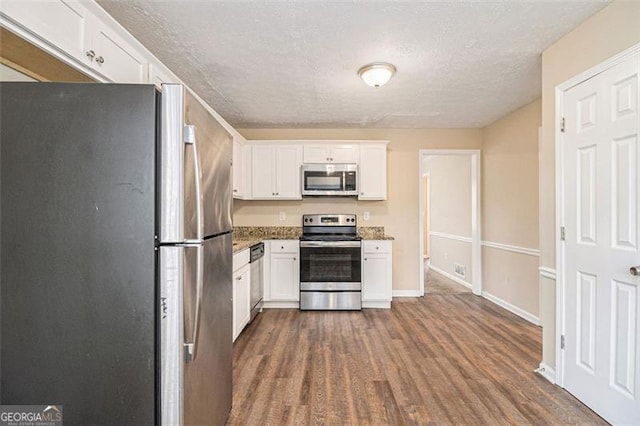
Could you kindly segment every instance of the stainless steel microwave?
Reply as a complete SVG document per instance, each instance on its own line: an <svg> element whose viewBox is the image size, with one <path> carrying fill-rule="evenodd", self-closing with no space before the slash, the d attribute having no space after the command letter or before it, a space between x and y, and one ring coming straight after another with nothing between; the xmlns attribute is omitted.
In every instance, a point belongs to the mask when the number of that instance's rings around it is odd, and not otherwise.
<svg viewBox="0 0 640 426"><path fill-rule="evenodd" d="M356 196L358 192L357 164L303 164L302 169L302 196Z"/></svg>

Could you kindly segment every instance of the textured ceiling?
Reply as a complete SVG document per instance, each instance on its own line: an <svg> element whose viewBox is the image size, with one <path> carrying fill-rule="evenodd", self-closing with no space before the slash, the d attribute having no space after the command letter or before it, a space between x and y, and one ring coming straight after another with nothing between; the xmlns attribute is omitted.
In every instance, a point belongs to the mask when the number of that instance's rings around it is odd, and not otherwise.
<svg viewBox="0 0 640 426"><path fill-rule="evenodd" d="M422 128L482 127L540 96L542 51L606 5L606 1L402 1L220 1L98 0L99 4L235 127L355 127ZM386 86L376 89L366 86L357 76L358 67L373 61L392 62L399 71Z"/></svg>

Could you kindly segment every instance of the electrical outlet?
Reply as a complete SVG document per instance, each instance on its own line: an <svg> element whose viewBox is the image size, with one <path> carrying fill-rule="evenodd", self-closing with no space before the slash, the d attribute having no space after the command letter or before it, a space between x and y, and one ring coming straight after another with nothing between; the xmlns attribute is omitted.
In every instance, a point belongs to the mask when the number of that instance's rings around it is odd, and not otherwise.
<svg viewBox="0 0 640 426"><path fill-rule="evenodd" d="M281 211L280 213L279 211L279 220L282 221L286 220L286 213Z"/></svg>
<svg viewBox="0 0 640 426"><path fill-rule="evenodd" d="M364 213L363 211L363 220L368 221L370 218L370 213L369 211L365 211Z"/></svg>

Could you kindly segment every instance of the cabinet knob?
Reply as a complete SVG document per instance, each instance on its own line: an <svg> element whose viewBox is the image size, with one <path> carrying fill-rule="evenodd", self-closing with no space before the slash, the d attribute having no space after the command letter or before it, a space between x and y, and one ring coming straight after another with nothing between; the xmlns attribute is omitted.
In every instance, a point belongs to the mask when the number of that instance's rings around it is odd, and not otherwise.
<svg viewBox="0 0 640 426"><path fill-rule="evenodd" d="M279 193L276 193L276 195L279 195Z"/></svg>
<svg viewBox="0 0 640 426"><path fill-rule="evenodd" d="M296 257L293 257L294 262L296 259Z"/></svg>
<svg viewBox="0 0 640 426"><path fill-rule="evenodd" d="M236 193L239 191L237 189L233 189L233 192Z"/></svg>
<svg viewBox="0 0 640 426"><path fill-rule="evenodd" d="M284 246L281 246L282 251L284 248Z"/></svg>
<svg viewBox="0 0 640 426"><path fill-rule="evenodd" d="M242 276L238 276L237 275L236 280L240 281L242 278Z"/></svg>
<svg viewBox="0 0 640 426"><path fill-rule="evenodd" d="M364 196L364 192L362 192L359 194Z"/></svg>
<svg viewBox="0 0 640 426"><path fill-rule="evenodd" d="M367 259L369 258L364 258L365 261L369 260Z"/></svg>
<svg viewBox="0 0 640 426"><path fill-rule="evenodd" d="M104 62L104 58L101 56L100 56L96 58L96 62L100 64L103 64Z"/></svg>
<svg viewBox="0 0 640 426"><path fill-rule="evenodd" d="M379 247L377 245L375 249L378 250L379 250Z"/></svg>
<svg viewBox="0 0 640 426"><path fill-rule="evenodd" d="M90 50L86 52L86 56L92 61L95 56L95 52L92 50Z"/></svg>

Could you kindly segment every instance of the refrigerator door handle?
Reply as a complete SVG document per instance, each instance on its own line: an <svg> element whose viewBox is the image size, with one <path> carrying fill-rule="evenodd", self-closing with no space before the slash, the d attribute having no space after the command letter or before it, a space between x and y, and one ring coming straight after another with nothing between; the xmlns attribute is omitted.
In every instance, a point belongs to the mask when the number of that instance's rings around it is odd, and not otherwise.
<svg viewBox="0 0 640 426"><path fill-rule="evenodd" d="M203 245L198 245L196 249L196 298L193 327L193 330L185 330L185 340L184 344L185 352L185 363L189 363L196 359L197 345L201 318L204 270L204 264L203 260L204 254L204 249Z"/></svg>
<svg viewBox="0 0 640 426"><path fill-rule="evenodd" d="M193 159L196 199L196 224L197 228L196 233L197 240L203 240L204 226L203 219L204 211L201 186L202 176L202 172L200 166L200 160L197 147L196 132L196 127L193 125L184 125L184 143L193 147Z"/></svg>

